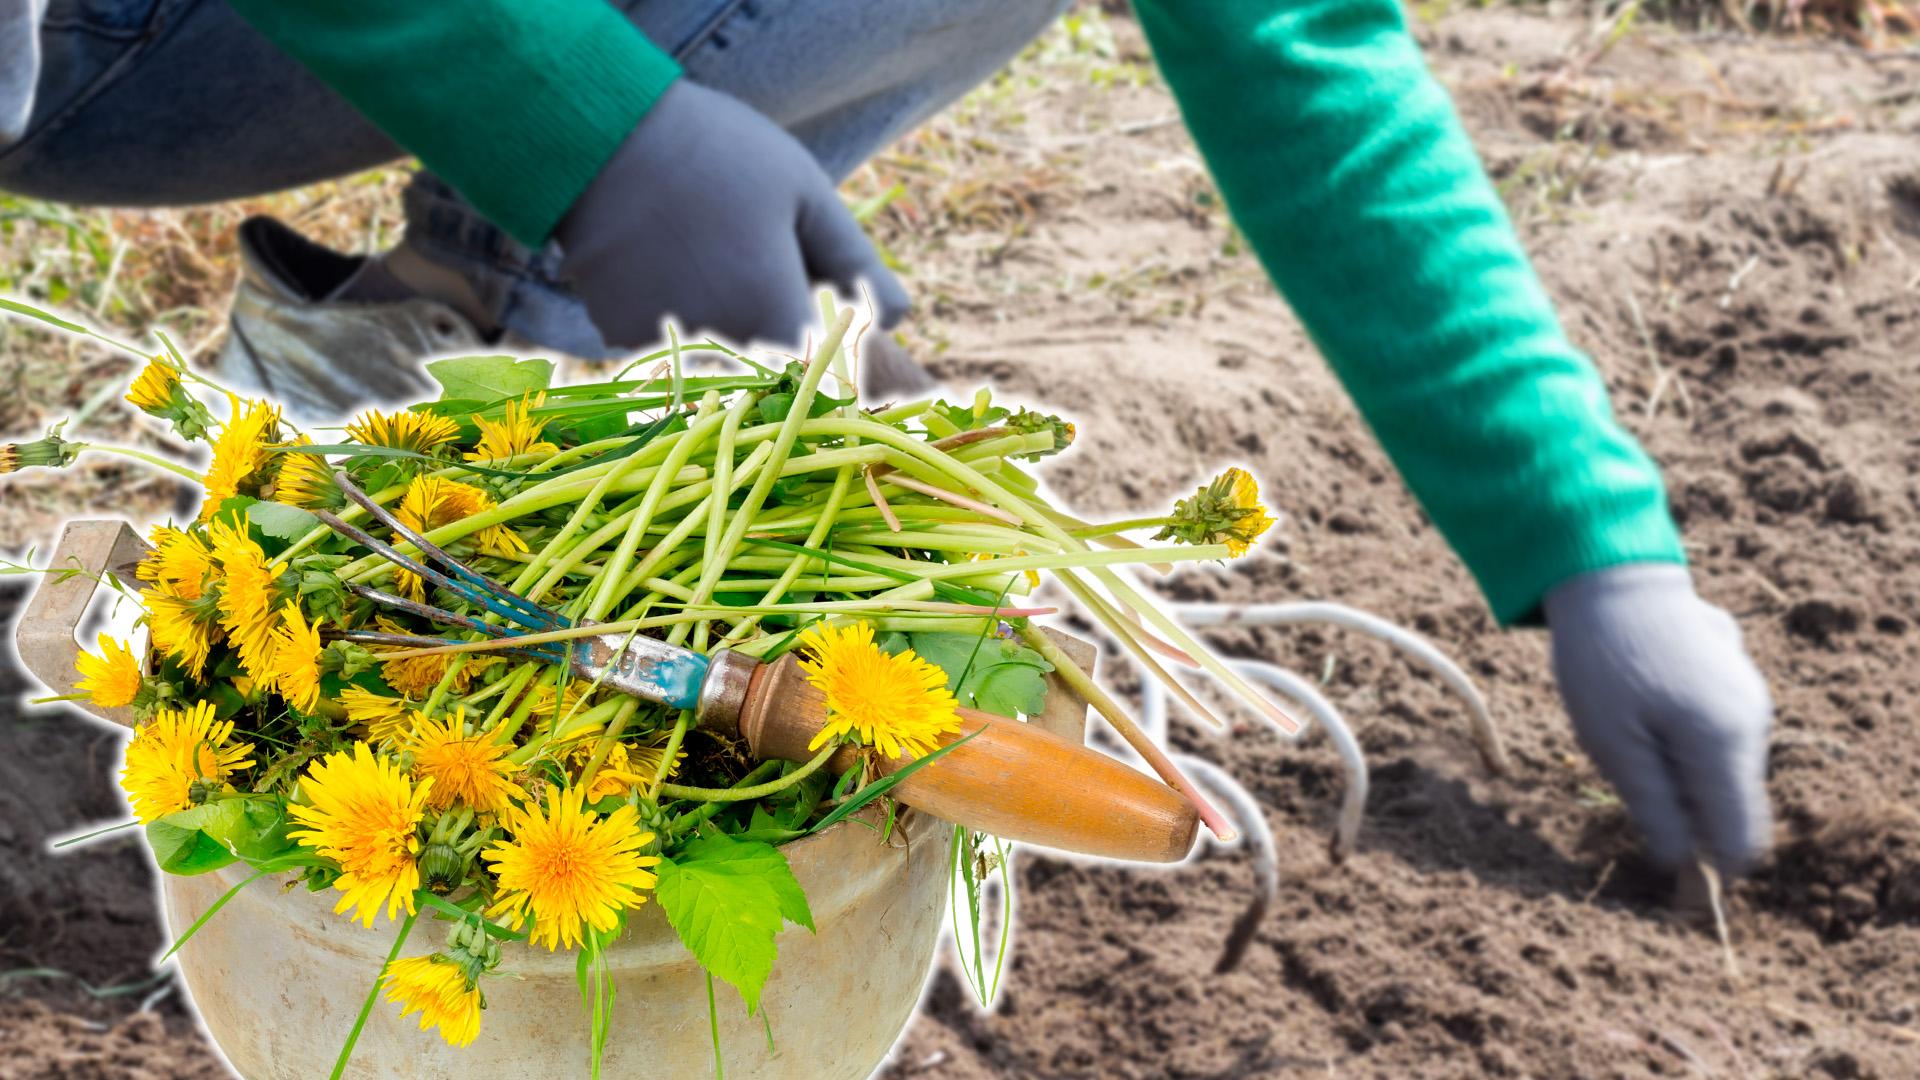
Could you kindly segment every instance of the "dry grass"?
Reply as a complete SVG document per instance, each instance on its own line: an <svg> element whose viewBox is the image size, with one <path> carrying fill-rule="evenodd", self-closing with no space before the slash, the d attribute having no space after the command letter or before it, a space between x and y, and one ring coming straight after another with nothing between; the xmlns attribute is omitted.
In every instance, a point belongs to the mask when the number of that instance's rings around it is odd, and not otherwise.
<svg viewBox="0 0 1920 1080"><path fill-rule="evenodd" d="M0 294L68 313L125 340L142 341L150 329L162 330L195 359L205 360L218 349L225 334L225 315L237 273L234 230L251 213L274 213L333 246L351 251L390 245L401 225L397 196L406 174L396 167L265 198L181 209L125 210L74 207L0 195ZM0 322L0 435L32 437L62 417L77 417L65 434L138 445L158 445L160 436L115 399L137 364L132 358L29 322L11 320ZM95 458L60 476L28 474L0 485L0 546L16 550L45 543L60 519L92 512L139 517L163 514L174 495L171 482L120 462Z"/></svg>

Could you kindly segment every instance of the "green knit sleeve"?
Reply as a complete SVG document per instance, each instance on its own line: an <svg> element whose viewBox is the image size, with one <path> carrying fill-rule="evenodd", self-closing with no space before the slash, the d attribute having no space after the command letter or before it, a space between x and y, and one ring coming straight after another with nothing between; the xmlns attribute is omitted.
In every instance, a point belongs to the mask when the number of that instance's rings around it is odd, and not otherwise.
<svg viewBox="0 0 1920 1080"><path fill-rule="evenodd" d="M1590 362L1570 344L1445 93L1427 70L1394 0L1135 0L1155 55L1236 221L1433 520L1475 575L1500 621L1530 621L1545 591L1574 574L1627 562L1684 560L1656 466L1611 414L1604 385Z"/></svg>
<svg viewBox="0 0 1920 1080"><path fill-rule="evenodd" d="M656 48L607 0L261 0L228 0L241 15L459 191L491 220L528 245L539 245L680 70L671 57Z"/></svg>

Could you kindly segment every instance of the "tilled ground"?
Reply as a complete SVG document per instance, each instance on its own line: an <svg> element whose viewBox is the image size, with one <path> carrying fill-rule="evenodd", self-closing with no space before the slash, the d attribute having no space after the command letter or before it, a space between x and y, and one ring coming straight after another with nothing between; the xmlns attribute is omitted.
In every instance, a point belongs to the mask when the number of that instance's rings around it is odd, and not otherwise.
<svg viewBox="0 0 1920 1080"><path fill-rule="evenodd" d="M1324 743L1288 747L1256 727L1223 739L1179 731L1182 748L1219 760L1263 802L1280 846L1282 896L1235 971L1213 974L1223 937L1254 887L1247 858L1213 851L1175 870L1133 870L1021 856L1016 951L998 1007L983 1012L945 969L885 1073L888 1078L1244 1078L1285 1075L1905 1077L1920 1074L1920 763L1909 704L1920 685L1920 359L1919 61L1794 42L1692 37L1647 27L1610 46L1581 19L1485 9L1448 15L1420 31L1510 202L1575 338L1596 356L1626 420L1664 464L1706 596L1736 613L1780 703L1770 786L1781 821L1778 855L1731 895L1736 979L1712 936L1671 910L1668 885L1637 864L1623 812L1573 745L1538 632L1501 632L1225 222L1162 88L1141 76L1138 33L1120 16L1057 35L1012 78L902 146L861 183L909 182L877 226L919 289L913 347L957 386L985 381L1073 416L1085 438L1049 475L1062 500L1090 514L1161 507L1226 462L1250 466L1287 519L1263 551L1217 571L1183 572L1165 584L1174 600L1341 599L1420 629L1457 655L1484 687L1516 760L1512 778L1487 777L1467 741L1465 712L1441 685L1379 645L1339 631L1235 630L1220 642L1315 675L1357 728L1372 765L1373 799L1358 853L1338 866L1325 853L1341 773ZM157 936L138 850L121 843L52 861L32 855L42 834L115 812L107 774L117 743L93 729L44 718L0 726L0 967L72 971L104 999L72 980L17 979L2 992L45 1002L0 1001L0 1077L196 1077L216 1072L171 997L137 1013Z"/></svg>

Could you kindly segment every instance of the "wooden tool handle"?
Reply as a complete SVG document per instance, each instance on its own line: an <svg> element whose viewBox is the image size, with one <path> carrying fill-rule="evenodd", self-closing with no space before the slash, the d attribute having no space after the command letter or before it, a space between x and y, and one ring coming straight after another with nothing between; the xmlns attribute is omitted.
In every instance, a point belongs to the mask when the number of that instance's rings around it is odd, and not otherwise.
<svg viewBox="0 0 1920 1080"><path fill-rule="evenodd" d="M962 730L942 741L973 737L901 782L891 793L903 803L939 818L1010 840L1084 854L1144 862L1176 862L1190 851L1199 822L1194 806L1170 787L1105 755L1026 723L962 708ZM826 702L790 656L755 669L740 716L740 732L757 758L806 761L815 755L807 745L826 723ZM888 774L913 760L905 756L892 760L876 759L877 770ZM855 755L849 748L830 763L838 770L854 767Z"/></svg>

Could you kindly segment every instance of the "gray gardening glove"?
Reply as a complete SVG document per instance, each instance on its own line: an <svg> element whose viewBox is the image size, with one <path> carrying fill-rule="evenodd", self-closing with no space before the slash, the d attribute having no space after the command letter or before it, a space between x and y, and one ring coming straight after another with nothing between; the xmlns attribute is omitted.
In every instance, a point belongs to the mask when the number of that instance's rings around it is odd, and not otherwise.
<svg viewBox="0 0 1920 1080"><path fill-rule="evenodd" d="M1619 566L1571 578L1548 593L1544 602L1560 689L1581 743L1625 801L1656 862L1675 868L1698 853L1712 857L1724 874L1743 873L1770 846L1770 814L1764 782L1773 705L1766 684L1745 651L1735 619L1696 596L1684 566L1648 563Z"/></svg>
<svg viewBox="0 0 1920 1080"><path fill-rule="evenodd" d="M872 291L883 325L892 326L907 312L908 296L837 196L834 184L807 150L779 126L732 97L681 78L657 101L561 221L554 234L565 254L564 270L609 346L633 347L661 340L661 319L671 316L686 334L713 332L741 343L758 340L793 346L817 316L809 283L825 281L852 298L863 280Z"/></svg>

